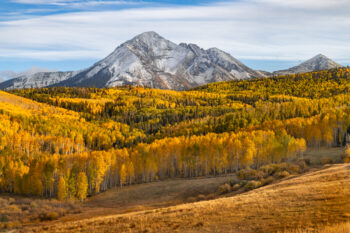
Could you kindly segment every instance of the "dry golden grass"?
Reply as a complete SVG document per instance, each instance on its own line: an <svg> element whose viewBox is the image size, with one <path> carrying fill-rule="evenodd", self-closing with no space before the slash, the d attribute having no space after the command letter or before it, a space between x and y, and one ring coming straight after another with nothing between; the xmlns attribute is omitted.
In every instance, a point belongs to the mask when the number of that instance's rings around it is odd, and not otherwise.
<svg viewBox="0 0 350 233"><path fill-rule="evenodd" d="M313 230L297 229L298 230L289 231L288 233L315 233L313 232L322 233L350 233L350 222L346 222L346 223L337 224L330 226L320 226L320 227ZM288 232L284 232L286 233Z"/></svg>
<svg viewBox="0 0 350 233"><path fill-rule="evenodd" d="M77 221L65 222L57 222L51 225L22 229L21 232L249 232L332 232L336 231L345 232L350 224L343 224L350 221L350 164L335 164L316 171L312 171L297 177L286 179L280 182L241 194L214 200L179 205L171 207L140 211L131 213L97 217Z"/></svg>
<svg viewBox="0 0 350 233"><path fill-rule="evenodd" d="M85 215L76 216L77 218L88 217L99 215L117 214L126 213L143 210L147 210L156 208L172 206L187 202L191 202L191 198L195 201L199 199L205 199L203 196L207 197L216 192L219 186L226 182L228 182L236 175L231 175L212 178L177 179L129 186L121 188L115 188L99 194L88 199L82 206L83 211L85 211Z"/></svg>
<svg viewBox="0 0 350 233"><path fill-rule="evenodd" d="M53 220L57 219L68 214L80 212L79 207L72 202L61 202L55 199L48 199L23 197L15 195L1 194L0 197L0 230L16 228L29 224L37 224L42 221Z"/></svg>

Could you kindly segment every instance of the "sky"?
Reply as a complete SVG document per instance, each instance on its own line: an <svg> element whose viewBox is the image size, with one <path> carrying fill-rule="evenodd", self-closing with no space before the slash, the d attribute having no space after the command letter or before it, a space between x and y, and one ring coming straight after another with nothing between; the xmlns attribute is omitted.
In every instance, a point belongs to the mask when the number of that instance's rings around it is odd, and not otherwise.
<svg viewBox="0 0 350 233"><path fill-rule="evenodd" d="M12 75L28 69L43 70L79 70L90 66L110 53L120 44L145 31L155 31L167 39L177 43L183 42L196 44L205 49L216 47L229 53L253 69L257 69L271 71L288 68L321 53L343 65L350 65L350 7L349 0L237 0L233 1L161 0L0 0L0 78L8 79Z"/></svg>

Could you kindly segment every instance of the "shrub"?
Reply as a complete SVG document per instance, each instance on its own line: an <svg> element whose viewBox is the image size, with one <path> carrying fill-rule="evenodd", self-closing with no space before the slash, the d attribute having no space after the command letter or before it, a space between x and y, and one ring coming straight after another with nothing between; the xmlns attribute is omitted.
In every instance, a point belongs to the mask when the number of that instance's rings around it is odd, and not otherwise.
<svg viewBox="0 0 350 233"><path fill-rule="evenodd" d="M38 207L37 203L34 201L30 202L31 209L32 208L34 209Z"/></svg>
<svg viewBox="0 0 350 233"><path fill-rule="evenodd" d="M215 194L213 193L209 194L206 196L207 201L208 200L213 199L215 198Z"/></svg>
<svg viewBox="0 0 350 233"><path fill-rule="evenodd" d="M11 221L13 222L9 222L5 223L4 227L8 229L12 229L20 226L21 225L19 221Z"/></svg>
<svg viewBox="0 0 350 233"><path fill-rule="evenodd" d="M199 194L197 197L197 199L198 201L203 200L207 199L206 198L206 196L202 194Z"/></svg>
<svg viewBox="0 0 350 233"><path fill-rule="evenodd" d="M221 185L218 190L219 194L223 194L231 192L231 188L230 184L226 184L228 183Z"/></svg>
<svg viewBox="0 0 350 233"><path fill-rule="evenodd" d="M277 173L276 172L276 176L279 178L284 178L289 176L290 175L289 172L285 171L281 171Z"/></svg>
<svg viewBox="0 0 350 233"><path fill-rule="evenodd" d="M65 216L67 214L67 210L63 208L59 208L59 210L58 211L60 216Z"/></svg>
<svg viewBox="0 0 350 233"><path fill-rule="evenodd" d="M303 160L307 166L310 166L311 164L311 160L308 158L304 158Z"/></svg>
<svg viewBox="0 0 350 233"><path fill-rule="evenodd" d="M232 190L235 191L239 189L241 187L240 184L235 184L234 186L233 184Z"/></svg>
<svg viewBox="0 0 350 233"><path fill-rule="evenodd" d="M56 212L52 211L50 212L46 212L42 213L39 215L39 219L42 221L44 221L48 220L48 221L57 219L59 216L60 215Z"/></svg>
<svg viewBox="0 0 350 233"><path fill-rule="evenodd" d="M23 210L17 205L13 204L9 206L9 210L15 212L20 212Z"/></svg>
<svg viewBox="0 0 350 233"><path fill-rule="evenodd" d="M269 164L262 167L259 169L266 173L266 174L265 178L267 176L271 176L278 172L282 171L287 169L288 165L286 163L283 163L279 164Z"/></svg>
<svg viewBox="0 0 350 233"><path fill-rule="evenodd" d="M308 166L310 165L310 159L298 159L300 160L296 160L298 161L296 162L300 169L298 170L301 172L303 172L307 167Z"/></svg>
<svg viewBox="0 0 350 233"><path fill-rule="evenodd" d="M243 169L245 170L240 170L237 174L238 177L243 180L259 180L265 177L266 175L264 171L260 169L259 170L249 169Z"/></svg>
<svg viewBox="0 0 350 233"><path fill-rule="evenodd" d="M255 189L263 185L262 184L260 181L250 181L244 186L245 190L249 191L247 190L250 190Z"/></svg>
<svg viewBox="0 0 350 233"><path fill-rule="evenodd" d="M346 156L343 161L345 163L350 163L350 156Z"/></svg>
<svg viewBox="0 0 350 233"><path fill-rule="evenodd" d="M244 180L243 180L238 184L242 187L246 185L248 181Z"/></svg>
<svg viewBox="0 0 350 233"><path fill-rule="evenodd" d="M230 180L229 182L232 187L236 184L240 183L239 182L239 180L235 178L235 179Z"/></svg>
<svg viewBox="0 0 350 233"><path fill-rule="evenodd" d="M270 184L274 182L274 178L271 176L270 176L266 178L261 181L262 183L262 185L266 185Z"/></svg>
<svg viewBox="0 0 350 233"><path fill-rule="evenodd" d="M300 169L300 167L296 164L289 164L288 167L288 172L293 173L299 173Z"/></svg>

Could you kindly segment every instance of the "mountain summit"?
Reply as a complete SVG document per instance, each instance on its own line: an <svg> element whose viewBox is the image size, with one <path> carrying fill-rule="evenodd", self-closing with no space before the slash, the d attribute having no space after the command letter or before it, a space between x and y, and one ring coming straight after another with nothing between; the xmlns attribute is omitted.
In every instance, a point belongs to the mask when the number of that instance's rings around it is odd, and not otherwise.
<svg viewBox="0 0 350 233"><path fill-rule="evenodd" d="M218 49L214 49L204 50L194 44L188 44L182 43L178 45L162 37L154 32L145 32L122 44L112 53L104 59L98 62L89 68L79 73L74 77L57 84L59 86L84 86L111 87L125 85L138 85L164 89L183 90L212 82L259 77L263 75L247 67L228 54Z"/></svg>
<svg viewBox="0 0 350 233"><path fill-rule="evenodd" d="M42 73L32 76L22 77L0 84L1 89L23 88L32 87L56 86L111 87L125 85L140 85L155 88L181 90L187 89L212 82L261 77L266 77L262 73L252 70L230 55L216 48L205 50L194 44L188 44L182 43L178 45L162 37L154 32L145 32L120 45L110 55L86 69L79 72L57 73ZM46 78L45 82L42 78Z"/></svg>
<svg viewBox="0 0 350 233"><path fill-rule="evenodd" d="M286 70L282 70L273 72L274 75L284 75L298 73L302 73L314 71L325 70L329 69L343 67L324 55L323 54L319 54L297 66L290 68Z"/></svg>

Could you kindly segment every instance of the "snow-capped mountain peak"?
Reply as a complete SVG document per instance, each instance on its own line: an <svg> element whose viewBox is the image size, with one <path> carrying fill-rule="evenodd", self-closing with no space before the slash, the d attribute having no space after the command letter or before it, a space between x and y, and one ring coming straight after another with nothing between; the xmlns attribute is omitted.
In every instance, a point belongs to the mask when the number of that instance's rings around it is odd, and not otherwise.
<svg viewBox="0 0 350 233"><path fill-rule="evenodd" d="M228 54L218 49L213 49L205 50L194 44L188 44L182 43L178 45L162 37L154 32L145 32L120 45L109 55L104 59L98 62L91 67L79 73L74 77L55 85L70 86L85 86L110 87L131 84L151 87L156 88L182 90L205 84L211 82L256 77L261 77L261 75L250 69Z"/></svg>

